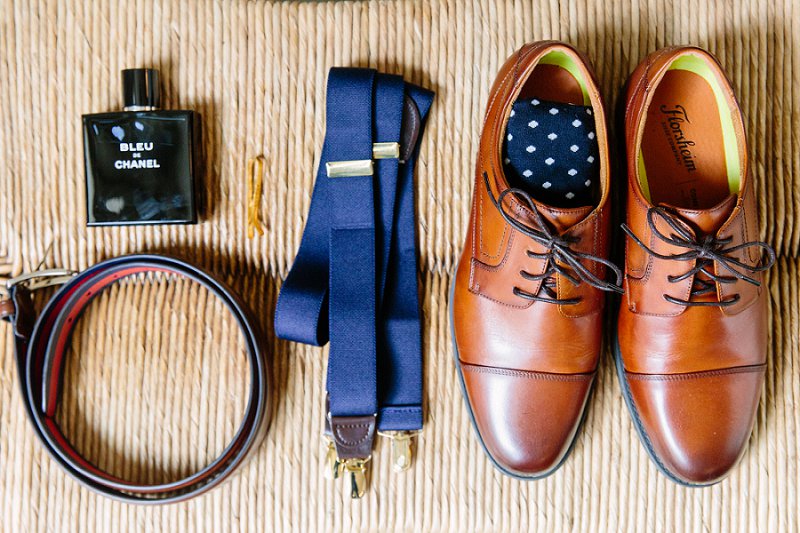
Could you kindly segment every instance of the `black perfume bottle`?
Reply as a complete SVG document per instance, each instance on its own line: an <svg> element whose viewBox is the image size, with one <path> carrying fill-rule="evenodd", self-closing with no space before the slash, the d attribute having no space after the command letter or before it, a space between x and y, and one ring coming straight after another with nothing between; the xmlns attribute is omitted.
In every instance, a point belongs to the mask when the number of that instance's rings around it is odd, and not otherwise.
<svg viewBox="0 0 800 533"><path fill-rule="evenodd" d="M124 112L83 115L87 205L87 226L106 225L196 223L197 219L194 178L199 134L199 115L189 110L160 110L160 96L158 71L153 69L127 69L122 71Z"/></svg>

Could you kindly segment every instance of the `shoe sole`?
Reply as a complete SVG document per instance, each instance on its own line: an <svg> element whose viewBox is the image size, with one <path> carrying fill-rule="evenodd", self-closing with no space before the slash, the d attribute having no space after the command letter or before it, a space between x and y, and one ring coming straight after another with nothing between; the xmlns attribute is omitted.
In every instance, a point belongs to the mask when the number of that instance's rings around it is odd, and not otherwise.
<svg viewBox="0 0 800 533"><path fill-rule="evenodd" d="M583 411L578 426L566 452L559 462L551 469L539 474L526 475L513 472L499 464L495 458L488 450L483 440L476 422L474 414L469 401L455 337L453 310L453 301L456 275L454 274L450 284L448 306L449 304L450 331L453 348L453 356L465 404L474 430L481 447L496 469L502 473L513 478L524 481L532 481L545 478L556 472L564 463L571 453L584 424L589 403L593 393L596 374L593 378Z"/></svg>

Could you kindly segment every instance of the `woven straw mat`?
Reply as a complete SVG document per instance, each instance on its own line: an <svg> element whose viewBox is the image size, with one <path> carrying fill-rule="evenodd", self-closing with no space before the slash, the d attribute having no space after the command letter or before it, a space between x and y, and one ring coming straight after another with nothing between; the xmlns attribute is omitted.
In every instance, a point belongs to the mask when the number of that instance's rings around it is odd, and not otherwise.
<svg viewBox="0 0 800 533"><path fill-rule="evenodd" d="M257 2L210 0L68 0L47 2L0 0L0 275L14 275L40 264L82 269L101 260L131 252L159 251L177 254L218 274L243 295L260 320L274 371L274 407L270 432L254 458L218 489L187 503L150 507L121 504L93 494L70 479L42 450L25 416L19 393L10 328L4 325L0 345L0 529L10 532L51 530L376 531L798 531L800 396L799 310L800 190L797 125L800 118L800 4L792 1L495 1ZM489 88L501 63L524 42L560 38L585 51L593 62L610 110L626 77L647 53L670 44L696 44L715 52L731 77L744 110L760 211L761 237L774 245L779 257L765 284L771 305L768 372L753 436L743 460L726 480L710 489L678 487L655 469L637 437L606 352L585 423L571 455L556 475L527 484L502 475L487 460L470 426L453 366L446 291L464 238L472 189L474 159ZM412 470L400 475L391 471L388 444L380 442L373 462L372 485L365 499L352 502L342 482L323 480L323 387L327 350L277 340L271 327L277 292L294 258L303 229L323 137L326 73L331 66L370 66L437 91L417 168L417 205L424 320L426 426ZM202 466L224 448L244 411L248 370L239 334L224 308L204 290L191 284L154 278L135 280L104 292L81 319L69 353L59 420L78 449L100 467L126 478L151 482L172 480ZM205 216L196 226L86 228L80 114L120 108L120 69L140 66L160 68L165 107L197 109L203 116ZM245 166L248 157L267 156L261 210L265 235L247 239Z"/></svg>

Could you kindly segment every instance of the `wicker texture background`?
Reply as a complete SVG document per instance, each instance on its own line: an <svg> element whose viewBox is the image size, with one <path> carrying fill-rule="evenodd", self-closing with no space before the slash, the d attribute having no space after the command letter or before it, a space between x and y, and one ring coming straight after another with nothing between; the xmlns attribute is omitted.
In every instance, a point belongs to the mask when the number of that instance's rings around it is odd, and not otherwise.
<svg viewBox="0 0 800 533"><path fill-rule="evenodd" d="M800 4L790 1L497 1L266 2L179 0L71 0L45 2L0 0L0 254L3 274L16 274L39 264L83 268L105 258L136 251L166 251L182 255L228 279L260 315L274 366L274 415L270 432L257 457L220 489L189 503L153 508L129 506L95 496L72 481L43 453L22 411L8 326L0 339L0 526L4 531L67 530L330 530L680 531L798 531L800 432L800 260L800 187L797 126L800 119ZM657 472L636 437L608 356L604 360L584 428L565 467L544 481L522 483L500 475L485 458L469 424L452 364L447 313L447 286L464 236L480 125L490 85L502 61L525 41L560 38L585 50L592 59L609 105L614 105L626 76L647 53L668 44L693 43L717 53L737 88L747 121L764 236L781 256L768 279L772 330L766 387L748 452L731 477L711 489L679 488ZM277 291L293 259L302 231L322 140L326 72L333 65L365 65L396 73L437 92L418 167L418 208L425 323L427 425L413 470L400 476L390 471L387 445L381 443L373 465L372 487L364 501L350 501L342 486L322 479L322 385L327 351L275 340L270 324ZM166 480L199 466L224 447L243 410L247 369L237 333L217 303L196 286L142 279L116 288L92 305L75 336L60 419L77 446L104 468L135 479ZM86 229L80 114L118 109L120 101L119 69L135 66L160 68L167 107L197 109L204 118L206 215L198 226ZM245 160L262 152L268 157L262 206L267 234L249 241L246 237Z"/></svg>

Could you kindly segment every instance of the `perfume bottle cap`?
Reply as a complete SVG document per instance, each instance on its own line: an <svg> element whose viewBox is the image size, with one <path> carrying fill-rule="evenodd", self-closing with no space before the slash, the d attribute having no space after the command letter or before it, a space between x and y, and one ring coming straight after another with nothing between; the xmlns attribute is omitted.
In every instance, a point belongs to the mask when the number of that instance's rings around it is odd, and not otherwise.
<svg viewBox="0 0 800 533"><path fill-rule="evenodd" d="M158 109L160 106L160 91L158 70L154 69L139 68L122 70L123 103L125 111L144 111Z"/></svg>

